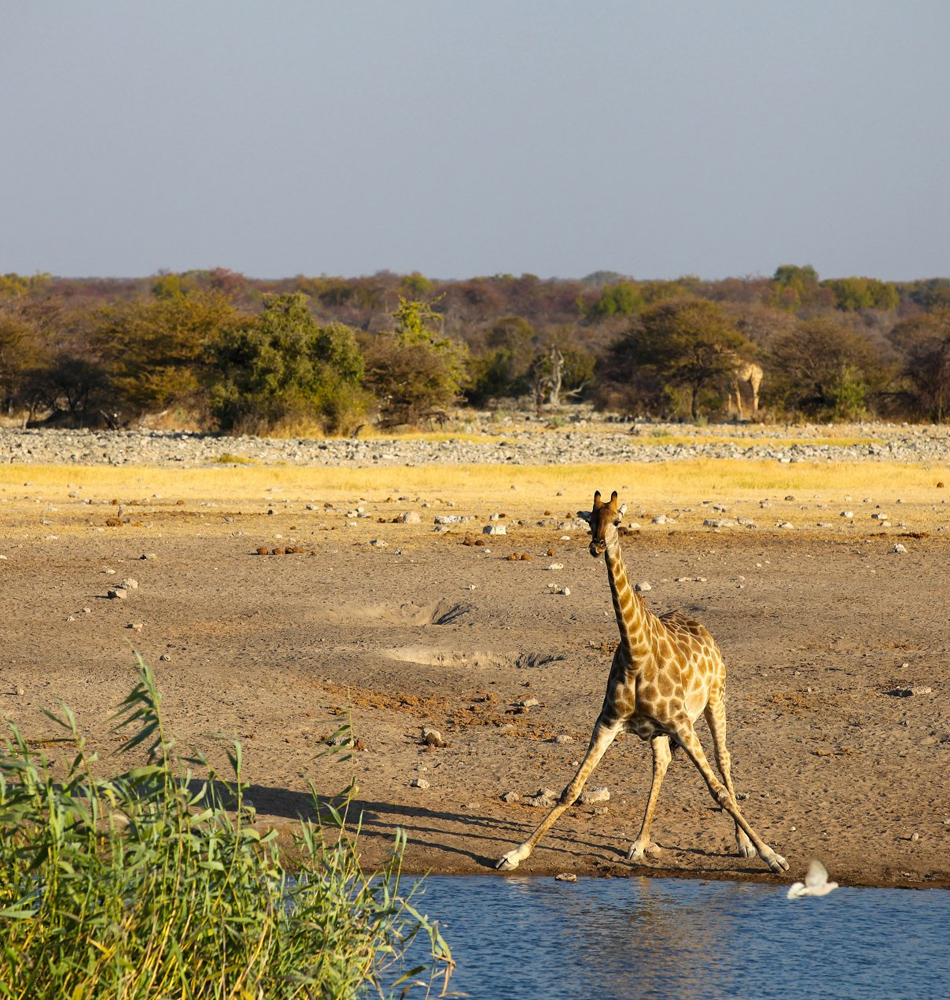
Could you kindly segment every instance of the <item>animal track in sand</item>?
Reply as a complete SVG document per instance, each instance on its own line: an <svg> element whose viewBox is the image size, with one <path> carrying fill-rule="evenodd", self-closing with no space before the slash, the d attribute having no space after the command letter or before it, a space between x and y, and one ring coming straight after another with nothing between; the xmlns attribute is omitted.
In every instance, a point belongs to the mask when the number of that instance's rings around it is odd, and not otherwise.
<svg viewBox="0 0 950 1000"><path fill-rule="evenodd" d="M453 667L491 668L499 667L532 668L565 659L564 654L554 654L515 652L504 653L485 651L460 651L413 645L393 648L384 651L385 655L394 660L422 665L433 665Z"/></svg>

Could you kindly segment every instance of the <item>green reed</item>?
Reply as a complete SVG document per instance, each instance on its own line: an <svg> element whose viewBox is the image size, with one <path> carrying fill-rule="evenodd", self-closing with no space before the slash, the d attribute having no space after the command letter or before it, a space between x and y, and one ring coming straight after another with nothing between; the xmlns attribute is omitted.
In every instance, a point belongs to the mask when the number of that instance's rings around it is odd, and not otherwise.
<svg viewBox="0 0 950 1000"><path fill-rule="evenodd" d="M420 914L400 885L400 864L405 838L398 834L387 868L373 875L362 872L357 855L357 834L347 832L348 792L331 804L313 794L315 821L302 821L291 852L279 851L276 830L258 830L242 784L242 749L237 740L229 745L230 779L222 780L201 756L183 756L164 724L154 675L139 658L137 683L112 720L127 736L119 752L149 761L110 778L102 778L68 707L45 713L67 733L52 744L72 748L62 767L35 750L12 721L0 755L0 997L36 1000L167 1000L313 998L327 1000L395 991L428 996L445 991L452 966L451 954L437 927ZM405 949L416 936L427 942L428 963L404 973Z"/></svg>

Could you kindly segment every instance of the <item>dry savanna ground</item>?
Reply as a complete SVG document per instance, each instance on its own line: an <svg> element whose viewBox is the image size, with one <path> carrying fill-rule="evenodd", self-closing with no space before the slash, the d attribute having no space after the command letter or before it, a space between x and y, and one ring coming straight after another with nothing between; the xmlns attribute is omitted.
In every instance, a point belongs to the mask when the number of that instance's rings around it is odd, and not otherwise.
<svg viewBox="0 0 950 1000"><path fill-rule="evenodd" d="M406 867L412 872L487 873L544 815L523 800L544 787L560 791L583 752L600 703L616 631L603 562L592 558L573 511L590 506L593 490L618 490L636 527L623 537L627 567L654 611L682 608L711 628L728 662L729 739L741 804L749 820L800 877L812 856L821 857L837 880L854 884L950 885L950 625L950 512L949 469L873 462L833 467L769 462L696 461L653 465L332 469L239 465L182 469L0 466L0 708L54 758L72 750L41 710L63 700L72 707L106 771L119 740L105 720L133 685L134 650L157 670L168 724L185 744L224 761L218 734L242 739L249 792L263 823L289 835L298 816L313 814L309 783L328 796L355 780L364 860L371 866L388 852L397 826L408 832ZM650 783L650 749L630 736L612 747L589 785L608 788L609 801L572 807L520 869L520 873L661 874L774 879L761 862L736 856L732 830L685 755L677 755L664 787L653 832L664 852L643 867L625 861ZM358 742L349 762L320 757L324 742L347 719ZM425 745L422 728L438 729L446 746ZM125 599L106 594L129 578ZM472 518L436 529L434 518ZM420 514L419 524L395 520L410 510ZM506 535L485 535L482 528L500 523Z"/></svg>

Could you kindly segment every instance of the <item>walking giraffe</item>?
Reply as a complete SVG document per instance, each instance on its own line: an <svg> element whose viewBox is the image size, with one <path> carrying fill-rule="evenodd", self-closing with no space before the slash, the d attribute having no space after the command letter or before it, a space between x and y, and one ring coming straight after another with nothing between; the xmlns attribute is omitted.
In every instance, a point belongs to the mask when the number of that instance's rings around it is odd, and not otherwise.
<svg viewBox="0 0 950 1000"><path fill-rule="evenodd" d="M739 810L731 777L731 758L726 745L725 667L717 645L704 627L676 611L657 618L630 585L621 554L618 529L627 506L619 506L616 490L608 503L603 503L599 491L594 494L593 511L577 513L590 524L592 556L605 555L609 582L621 640L611 665L603 707L594 727L587 753L557 802L526 841L502 857L495 867L511 871L529 856L538 842L564 811L572 805L609 746L620 732L628 732L650 741L653 753L653 778L639 834L628 851L628 860L642 861L646 853L660 850L651 839L651 826L659 792L671 758L670 739L682 746L705 780L714 799L735 821L739 853L745 857L759 856L775 873L787 870L787 861L763 842ZM692 724L703 714L713 737L715 759L725 783L716 778Z"/></svg>

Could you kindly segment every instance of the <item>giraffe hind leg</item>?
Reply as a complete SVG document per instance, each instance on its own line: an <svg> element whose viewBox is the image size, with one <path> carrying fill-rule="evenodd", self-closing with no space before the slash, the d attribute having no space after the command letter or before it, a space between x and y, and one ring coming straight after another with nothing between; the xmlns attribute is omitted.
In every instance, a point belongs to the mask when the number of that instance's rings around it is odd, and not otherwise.
<svg viewBox="0 0 950 1000"><path fill-rule="evenodd" d="M720 697L709 702L704 713L713 741L715 760L730 796L737 802L731 775L731 757L726 740L726 717L724 700ZM748 858L756 857L756 848L740 825L736 822L736 837L739 855Z"/></svg>
<svg viewBox="0 0 950 1000"><path fill-rule="evenodd" d="M508 852L496 863L495 868L502 870L513 870L532 853L534 848L543 836L563 813L576 801L589 777L620 730L620 725L607 725L599 719L594 729L589 747L574 776L562 792L557 802L539 824L528 839L516 848Z"/></svg>
<svg viewBox="0 0 950 1000"><path fill-rule="evenodd" d="M676 736L704 778L714 800L728 812L739 827L744 831L755 848L757 854L769 867L773 872L778 873L788 870L788 864L785 858L778 854L761 839L739 810L736 800L723 783L717 778L709 764L697 735L692 725L685 716L676 727Z"/></svg>

